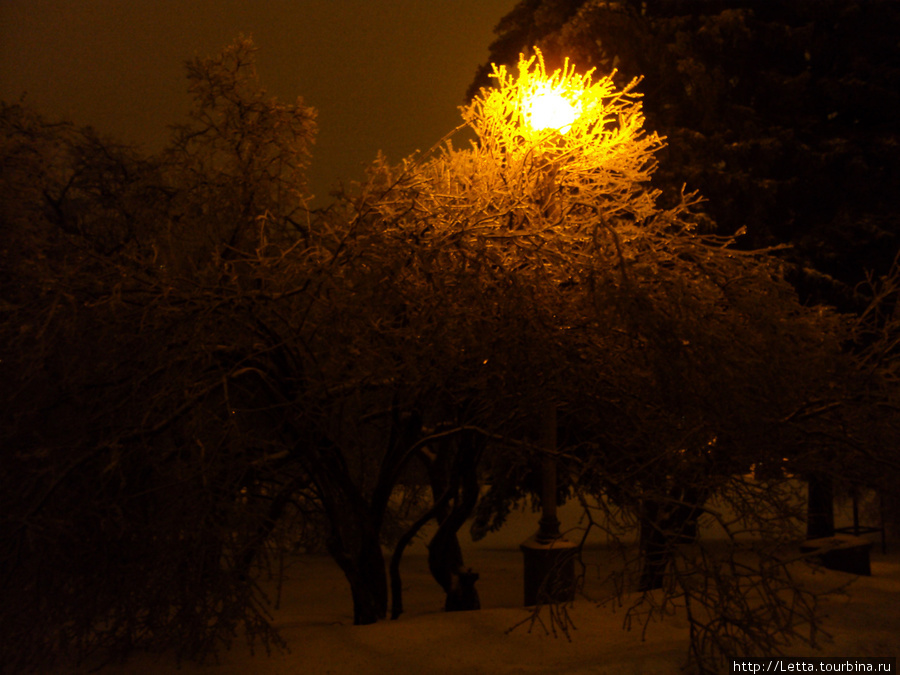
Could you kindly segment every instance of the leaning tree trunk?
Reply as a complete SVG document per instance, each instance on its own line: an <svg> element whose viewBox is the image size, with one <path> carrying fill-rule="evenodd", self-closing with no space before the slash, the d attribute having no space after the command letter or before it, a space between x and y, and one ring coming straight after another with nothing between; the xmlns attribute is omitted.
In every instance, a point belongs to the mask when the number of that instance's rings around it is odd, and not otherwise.
<svg viewBox="0 0 900 675"><path fill-rule="evenodd" d="M453 507L437 514L440 520L438 529L428 546L429 552L428 560L430 572L446 593L445 611L460 611L480 609L480 600L474 585L480 576L469 568L463 568L463 557L457 534L475 507L478 497L477 465L485 444L484 438L474 432L466 430L459 435L456 461L453 468L455 475L450 475L448 483L458 485L458 492L455 496Z"/></svg>
<svg viewBox="0 0 900 675"><path fill-rule="evenodd" d="M409 528L398 540L390 562L390 579L392 596L391 601L391 620L397 619L404 611L403 602L402 585L400 573L400 564L406 548L426 523L435 518L440 522L442 518L440 514L446 514L448 505L453 497L456 486L452 489L446 489L442 496L435 501L434 505Z"/></svg>

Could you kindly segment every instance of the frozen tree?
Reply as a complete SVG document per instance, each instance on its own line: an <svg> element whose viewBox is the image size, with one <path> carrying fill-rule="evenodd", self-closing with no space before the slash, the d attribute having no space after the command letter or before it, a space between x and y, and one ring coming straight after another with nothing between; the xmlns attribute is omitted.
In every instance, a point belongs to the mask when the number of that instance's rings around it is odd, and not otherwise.
<svg viewBox="0 0 900 675"><path fill-rule="evenodd" d="M176 648L182 656L204 656L227 644L239 629L267 644L278 641L268 623L265 599L257 583L266 561L268 535L288 500L300 506L313 502L302 470L277 472L276 415L261 397L257 360L286 358L283 344L263 346L270 296L309 281L287 273L279 278L281 291L258 284L259 272L285 266L284 243L303 198L298 178L314 128L312 111L300 105L284 106L265 98L252 71L252 45L240 40L217 58L192 63L190 70L195 96L195 125L181 129L168 155L149 159L85 130L47 122L18 105L4 106L2 121L2 338L2 548L4 665L23 668L60 659L122 654L134 648Z"/></svg>
<svg viewBox="0 0 900 675"><path fill-rule="evenodd" d="M459 232L453 243L469 239L491 255L490 274L522 294L507 306L529 322L505 357L528 375L514 381L523 408L545 399L559 406L574 489L603 503L607 532L616 540L637 526L640 534L635 577L623 586L639 591L639 606L662 612L667 602L653 604L657 591L690 607L693 658L706 667L728 654L773 648L789 638L815 640L814 599L794 581L789 563L799 515L785 492L784 471L838 470L852 444L842 432L845 420L828 415L851 395L853 365L841 344L849 336L847 320L828 310L804 308L783 274L782 264L767 251L742 252L732 239L705 232L692 208L697 198L685 195L671 210L659 206L649 181L661 140L645 131L634 84L617 91L609 77L594 81L566 66L549 80L576 111L573 122L547 129L528 124L528 88L547 81L539 51L536 59L520 59L518 80L496 68L497 88L483 91L463 113L478 133L478 142L465 151L447 147L426 169L443 178L438 200L429 200L420 183L413 183L415 198L405 202L419 224L437 212ZM745 563L744 542L715 555L694 547L699 517L718 519L727 538L750 532L759 544ZM770 482L747 479L753 468L770 469ZM752 603L741 594L748 584L757 592ZM720 517L724 504L735 520Z"/></svg>

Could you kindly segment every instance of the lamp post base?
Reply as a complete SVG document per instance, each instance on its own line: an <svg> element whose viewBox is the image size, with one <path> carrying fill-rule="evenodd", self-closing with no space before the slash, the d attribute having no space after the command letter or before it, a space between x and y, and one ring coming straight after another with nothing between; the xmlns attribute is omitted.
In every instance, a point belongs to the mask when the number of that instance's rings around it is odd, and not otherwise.
<svg viewBox="0 0 900 675"><path fill-rule="evenodd" d="M524 606L557 602L567 602L574 599L575 585L574 563L577 550L577 545L560 536L549 541L537 534L528 539L520 545L524 560Z"/></svg>

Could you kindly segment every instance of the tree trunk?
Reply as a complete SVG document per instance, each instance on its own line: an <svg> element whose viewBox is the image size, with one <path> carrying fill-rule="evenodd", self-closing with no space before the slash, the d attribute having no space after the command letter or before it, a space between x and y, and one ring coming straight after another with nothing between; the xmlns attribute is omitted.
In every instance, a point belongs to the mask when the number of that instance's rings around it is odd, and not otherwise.
<svg viewBox="0 0 900 675"><path fill-rule="evenodd" d="M815 539L834 536L835 532L834 525L834 513L833 480L829 475L814 473L808 477L808 506L807 539Z"/></svg>
<svg viewBox="0 0 900 675"><path fill-rule="evenodd" d="M358 535L349 538L345 532L341 535L333 535L330 539L328 547L331 554L343 571L350 585L353 604L354 625L364 625L374 623L387 616L388 592L385 562L377 531L373 531L369 528L364 532L353 524L350 529L359 531Z"/></svg>
<svg viewBox="0 0 900 675"><path fill-rule="evenodd" d="M431 508L412 525L409 530L402 535L398 541L390 561L390 578L392 595L391 608L391 619L396 620L403 612L402 586L399 567L404 552L408 545L426 523L435 517L440 523L441 517L437 514L446 514L446 508L453 496L452 490L447 489Z"/></svg>
<svg viewBox="0 0 900 675"><path fill-rule="evenodd" d="M670 498L665 500L648 498L643 502L640 523L640 550L643 563L639 586L641 592L662 588L666 569L672 555L672 549L675 545L694 543L698 534L698 519L703 510L702 505L705 500L700 490L688 488L674 488Z"/></svg>
<svg viewBox="0 0 900 675"><path fill-rule="evenodd" d="M386 617L388 600L387 574L384 557L380 542L381 514L374 513L371 506L344 472L336 475L337 479L327 483L324 470L319 477L319 489L331 526L331 530L327 544L330 553L344 573L351 587L355 625L371 624Z"/></svg>
<svg viewBox="0 0 900 675"><path fill-rule="evenodd" d="M387 617L388 599L388 580L384 556L380 541L381 528L393 488L421 433L421 419L415 412L404 418L394 405L392 411L389 450L382 463L370 500L366 499L352 479L340 453L330 452L319 456L314 473L319 491L331 524L331 533L328 544L329 551L343 571L350 585L354 608L354 625L370 624Z"/></svg>
<svg viewBox="0 0 900 675"><path fill-rule="evenodd" d="M664 534L661 515L662 507L659 501L646 498L641 505L640 526L640 551L642 563L642 568L638 590L644 592L660 588L663 584L664 575L668 560L667 549L668 543Z"/></svg>
<svg viewBox="0 0 900 675"><path fill-rule="evenodd" d="M471 431L464 431L459 436L456 460L453 470L455 474L450 476L447 483L459 483L459 495L455 497L453 507L442 518L439 512L440 524L429 545L429 568L433 576L446 592L445 611L459 611L480 609L480 601L474 585L480 575L469 569L464 569L462 553L458 540L457 533L473 510L478 498L477 464L485 443L483 438ZM433 487L436 476L432 475Z"/></svg>

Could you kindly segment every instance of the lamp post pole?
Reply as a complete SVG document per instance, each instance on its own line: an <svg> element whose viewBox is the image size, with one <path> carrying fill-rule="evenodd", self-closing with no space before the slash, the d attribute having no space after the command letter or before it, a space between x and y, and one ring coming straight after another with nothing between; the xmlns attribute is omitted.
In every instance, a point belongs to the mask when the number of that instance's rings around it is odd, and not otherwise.
<svg viewBox="0 0 900 675"><path fill-rule="evenodd" d="M549 399L541 406L539 441L542 452L541 469L541 516L537 533L521 544L524 568L524 602L526 606L549 602L564 602L574 600L574 560L577 546L562 536L557 511L557 405ZM524 119L534 132L553 127L563 134L580 113L572 104L557 92L543 88L530 100L525 101ZM550 160L540 168L546 174L531 197L545 220L555 220L562 213L559 204L553 203L556 193L556 165ZM535 151L545 160L546 154Z"/></svg>
<svg viewBox="0 0 900 675"><path fill-rule="evenodd" d="M552 453L555 453L557 445L557 409L555 404L548 402L543 406L541 424L541 446L544 453L541 467L542 487L541 496L542 516L539 522L539 529L535 539L542 544L551 543L561 537L559 526L560 522L557 516L557 462Z"/></svg>
<svg viewBox="0 0 900 675"><path fill-rule="evenodd" d="M537 532L519 546L523 554L524 576L524 604L528 606L552 602L566 602L574 599L575 581L574 564L577 545L565 538L560 532L560 522L557 516L557 463L554 455L556 451L557 409L554 403L548 402L543 405L541 413L541 447L543 456L541 463L541 504L542 514Z"/></svg>
<svg viewBox="0 0 900 675"><path fill-rule="evenodd" d="M594 82L591 71L579 76L566 59L562 68L549 75L539 49L530 59L520 55L518 77L512 78L504 66L493 66L499 87L483 92L463 115L484 142L485 157L496 164L503 181L481 184L482 198L491 200L489 191L498 190L511 197L498 212L506 212L514 224L524 214L534 219L526 238L544 249L534 251L550 265L570 252L593 265L589 257L600 248L598 213L622 213L622 222L641 222L656 212L654 192L629 188L649 181L654 167L653 152L663 145L657 134L644 134L635 80L618 92L611 75ZM539 407L541 431L537 434L542 456L542 515L538 532L521 545L525 559L525 605L541 601L571 599L574 593L574 546L562 537L556 511L556 396L548 391ZM550 227L560 227L560 233L549 233ZM610 229L616 248L619 237ZM579 266L579 258L570 261Z"/></svg>

